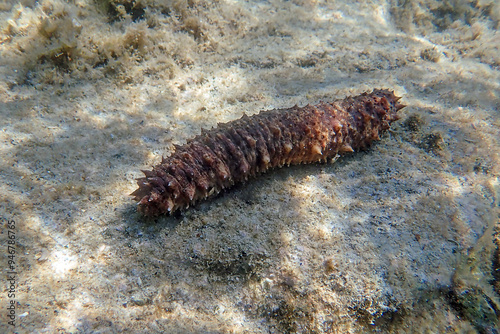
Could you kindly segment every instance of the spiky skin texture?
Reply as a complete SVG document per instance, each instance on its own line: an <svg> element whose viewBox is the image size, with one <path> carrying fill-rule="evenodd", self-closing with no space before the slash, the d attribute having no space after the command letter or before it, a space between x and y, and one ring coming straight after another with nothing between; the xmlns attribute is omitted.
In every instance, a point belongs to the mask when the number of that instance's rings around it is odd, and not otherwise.
<svg viewBox="0 0 500 334"><path fill-rule="evenodd" d="M379 139L379 135L388 129L393 121L399 119L398 110L404 107L392 91L376 89L372 92L327 103L321 101L318 105L265 111L250 117L246 116L234 121L222 124L195 137L182 146L178 146L173 153L150 171L142 171L146 176L137 180L139 188L132 194L138 202L139 211L148 216L170 213L182 208L186 208L199 200L206 198L247 179L270 169L287 165L326 161L340 154L367 148L372 142Z"/></svg>

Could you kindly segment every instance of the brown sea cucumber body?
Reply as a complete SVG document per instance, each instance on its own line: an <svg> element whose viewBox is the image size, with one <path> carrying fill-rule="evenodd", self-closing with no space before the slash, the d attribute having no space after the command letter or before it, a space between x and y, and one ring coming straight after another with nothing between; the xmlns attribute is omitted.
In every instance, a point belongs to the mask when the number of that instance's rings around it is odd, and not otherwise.
<svg viewBox="0 0 500 334"><path fill-rule="evenodd" d="M285 165L326 161L343 153L367 148L372 142L379 139L379 135L388 129L393 121L399 119L398 110L404 107L392 91L376 89L372 92L327 103L321 102L314 106L296 107L264 111L250 117L246 116L228 123L219 124L217 128L206 130L183 145L177 147L173 153L150 171L142 171L146 176L137 180L139 188L131 194L138 201L139 211L148 216L171 213L180 208L185 208L196 202L257 174Z"/></svg>

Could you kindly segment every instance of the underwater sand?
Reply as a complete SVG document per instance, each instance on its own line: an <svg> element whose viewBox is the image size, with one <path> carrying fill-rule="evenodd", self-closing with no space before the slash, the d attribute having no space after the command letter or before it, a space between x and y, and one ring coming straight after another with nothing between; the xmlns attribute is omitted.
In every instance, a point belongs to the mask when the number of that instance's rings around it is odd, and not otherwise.
<svg viewBox="0 0 500 334"><path fill-rule="evenodd" d="M0 187L2 291L0 295L0 332L39 333L494 333L499 330L500 284L499 228L500 122L500 4L495 1L286 1L112 1L7 1L0 2ZM387 87L403 98L402 118L370 150L345 156L332 164L301 165L272 171L174 216L144 220L129 195L137 188L135 179L184 141L220 123L268 109L318 103L368 91ZM9 323L9 303L15 304L15 326ZM15 257L8 258L8 240L14 240ZM14 269L14 298L8 277Z"/></svg>

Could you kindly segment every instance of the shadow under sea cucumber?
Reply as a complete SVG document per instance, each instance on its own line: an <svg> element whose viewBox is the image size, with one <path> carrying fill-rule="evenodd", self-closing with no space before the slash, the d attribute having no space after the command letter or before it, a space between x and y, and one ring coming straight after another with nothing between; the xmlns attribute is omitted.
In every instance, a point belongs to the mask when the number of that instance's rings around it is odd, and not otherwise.
<svg viewBox="0 0 500 334"><path fill-rule="evenodd" d="M138 203L138 210L146 216L152 216L171 213L179 209L186 208L200 200L216 194L221 191L267 170L288 165L326 161L344 153L365 149L391 126L389 125L401 117L396 113L405 106L399 103L400 97L395 96L393 91L382 89L375 89L371 92L330 102L321 102L317 105L264 111L252 116L244 116L237 120L222 124L210 130L202 130L201 134L189 140L183 146L176 146L175 152L165 158L151 170L143 171L145 177L137 179L139 188L131 194Z"/></svg>

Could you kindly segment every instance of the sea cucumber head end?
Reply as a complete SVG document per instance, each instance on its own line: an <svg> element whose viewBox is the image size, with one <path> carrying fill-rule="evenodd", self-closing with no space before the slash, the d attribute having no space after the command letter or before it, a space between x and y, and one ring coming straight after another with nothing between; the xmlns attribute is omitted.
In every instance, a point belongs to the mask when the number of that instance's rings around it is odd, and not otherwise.
<svg viewBox="0 0 500 334"><path fill-rule="evenodd" d="M395 106L396 110L399 111L401 109L406 107L406 105L400 103L396 103ZM397 101L402 97L397 97L398 100L395 101Z"/></svg>

